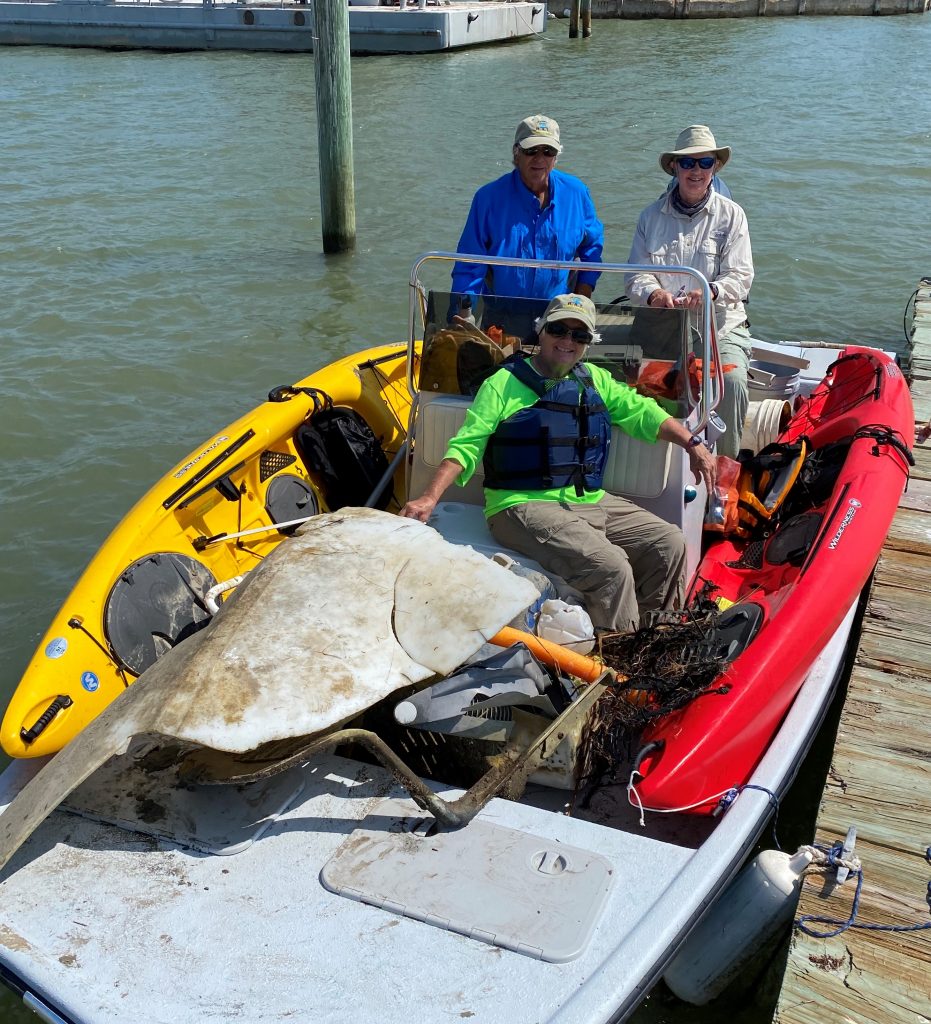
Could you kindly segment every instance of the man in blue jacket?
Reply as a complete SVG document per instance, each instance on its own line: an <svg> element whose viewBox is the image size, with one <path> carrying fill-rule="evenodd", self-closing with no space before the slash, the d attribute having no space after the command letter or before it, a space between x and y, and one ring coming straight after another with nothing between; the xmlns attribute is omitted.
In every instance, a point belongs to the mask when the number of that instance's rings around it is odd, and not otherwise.
<svg viewBox="0 0 931 1024"><path fill-rule="evenodd" d="M602 261L604 232L587 187L577 178L554 168L562 148L558 123L551 118L539 113L523 119L517 127L513 148L514 170L477 190L456 250L461 253L518 258L592 262ZM468 317L478 295L494 295L540 300L533 314L537 317L552 296L570 291L570 271L488 266L484 264L457 262L452 273L453 313ZM574 292L590 297L598 276L591 272L579 272ZM485 301L484 324L496 322L491 309L504 304Z"/></svg>

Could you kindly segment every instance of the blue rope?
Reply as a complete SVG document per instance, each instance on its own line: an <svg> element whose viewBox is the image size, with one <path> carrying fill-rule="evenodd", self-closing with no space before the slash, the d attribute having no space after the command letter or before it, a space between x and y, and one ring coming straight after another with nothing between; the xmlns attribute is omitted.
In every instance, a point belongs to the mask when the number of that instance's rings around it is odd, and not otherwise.
<svg viewBox="0 0 931 1024"><path fill-rule="evenodd" d="M729 789L719 800L718 808L722 811L726 811L733 803L741 792L748 789L762 792L767 795L773 811L772 826L772 836L774 844L777 850L782 851L777 834L777 828L779 808L779 801L777 796L771 791L765 787L754 784L745 784Z"/></svg>
<svg viewBox="0 0 931 1024"><path fill-rule="evenodd" d="M827 938L836 936L851 928L876 931L907 932L931 929L931 922L909 925L891 925L856 923L863 881L863 872L861 867L855 870L857 882L850 915L846 921L826 916L816 915L804 915L795 921L795 926L804 933L812 937ZM830 849L816 844L816 847L826 853L829 865L837 869L844 848L842 842L837 842ZM833 931L817 931L808 927L807 922L812 922L837 926ZM931 912L931 881L929 881L926 898ZM931 847L927 847L925 854L926 860L931 864Z"/></svg>

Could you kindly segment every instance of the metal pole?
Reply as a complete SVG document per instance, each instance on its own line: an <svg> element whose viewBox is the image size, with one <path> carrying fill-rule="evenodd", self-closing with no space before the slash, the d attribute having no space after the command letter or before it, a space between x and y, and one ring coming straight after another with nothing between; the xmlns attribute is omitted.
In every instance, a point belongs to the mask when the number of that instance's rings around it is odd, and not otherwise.
<svg viewBox="0 0 931 1024"><path fill-rule="evenodd" d="M579 32L579 21L581 4L581 0L572 0L570 12L569 37L571 39L578 38Z"/></svg>
<svg viewBox="0 0 931 1024"><path fill-rule="evenodd" d="M314 31L314 59L318 132L318 151L323 250L326 254L353 250L355 243L355 206L354 202L351 86L349 32L349 7L345 0L313 0Z"/></svg>
<svg viewBox="0 0 931 1024"><path fill-rule="evenodd" d="M582 32L583 38L588 38L592 35L591 20L591 0L581 0L581 10Z"/></svg>

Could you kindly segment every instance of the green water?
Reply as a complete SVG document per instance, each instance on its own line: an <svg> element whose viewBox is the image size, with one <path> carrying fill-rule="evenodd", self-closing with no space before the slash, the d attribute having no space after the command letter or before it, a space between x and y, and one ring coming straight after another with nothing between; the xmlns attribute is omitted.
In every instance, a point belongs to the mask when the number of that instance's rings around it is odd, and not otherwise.
<svg viewBox="0 0 931 1024"><path fill-rule="evenodd" d="M594 39L569 41L561 21L542 40L451 55L353 60L358 248L353 255L325 258L320 252L313 58L275 55L114 53L11 48L0 51L0 227L3 292L0 317L0 699L11 692L54 611L106 534L144 490L197 442L261 401L271 386L295 380L339 355L405 334L408 270L418 252L454 247L474 188L508 169L514 126L524 115L542 110L560 120L566 149L561 166L587 180L606 228L606 259L625 260L638 212L666 185L656 157L688 123L706 122L735 152L725 178L749 215L757 275L750 304L754 333L763 338L821 338L900 346L903 308L920 275L930 273L931 208L927 200L931 107L926 78L931 38L931 17L799 18L695 22L596 22ZM643 1020L715 1020L655 998ZM0 1021L18 1021L15 999L0 995ZM748 1022L769 1018L751 1007Z"/></svg>

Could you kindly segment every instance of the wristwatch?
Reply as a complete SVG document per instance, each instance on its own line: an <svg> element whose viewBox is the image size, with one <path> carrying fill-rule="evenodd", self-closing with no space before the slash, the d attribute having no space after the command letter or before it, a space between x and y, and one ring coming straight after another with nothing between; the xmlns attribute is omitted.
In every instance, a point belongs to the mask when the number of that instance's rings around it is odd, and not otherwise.
<svg viewBox="0 0 931 1024"><path fill-rule="evenodd" d="M685 446L687 450L694 448L703 443L703 438L699 435L692 435Z"/></svg>

